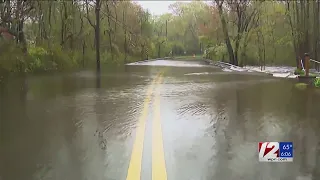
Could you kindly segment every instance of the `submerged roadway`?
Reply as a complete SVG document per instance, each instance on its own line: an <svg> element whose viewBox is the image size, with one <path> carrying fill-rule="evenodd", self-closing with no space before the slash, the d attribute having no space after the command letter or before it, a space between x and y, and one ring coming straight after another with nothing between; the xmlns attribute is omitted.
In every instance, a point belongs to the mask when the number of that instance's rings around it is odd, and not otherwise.
<svg viewBox="0 0 320 180"><path fill-rule="evenodd" d="M126 70L103 73L98 80L93 72L80 72L69 74L36 75L25 78L13 78L0 88L0 180L144 180L303 180L320 179L319 138L320 123L319 119L320 93L314 89L300 90L295 88L293 80L280 79L260 74L241 72L225 72L202 61L182 61L158 60L127 65ZM262 163L258 161L258 141L294 141L294 163Z"/></svg>

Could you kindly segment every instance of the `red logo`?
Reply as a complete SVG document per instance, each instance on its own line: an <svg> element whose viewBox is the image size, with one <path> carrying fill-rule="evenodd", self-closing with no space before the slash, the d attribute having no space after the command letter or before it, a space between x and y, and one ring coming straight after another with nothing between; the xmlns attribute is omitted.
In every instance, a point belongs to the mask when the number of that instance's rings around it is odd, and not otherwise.
<svg viewBox="0 0 320 180"><path fill-rule="evenodd" d="M275 158L279 157L279 143L277 142L259 142L258 150L259 154L259 159L262 161L264 161L268 159L269 158Z"/></svg>

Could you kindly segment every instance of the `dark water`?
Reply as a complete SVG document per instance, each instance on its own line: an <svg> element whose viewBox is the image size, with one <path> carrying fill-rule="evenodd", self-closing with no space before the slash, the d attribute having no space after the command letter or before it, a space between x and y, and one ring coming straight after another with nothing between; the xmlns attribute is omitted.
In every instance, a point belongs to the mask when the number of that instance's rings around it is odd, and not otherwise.
<svg viewBox="0 0 320 180"><path fill-rule="evenodd" d="M151 63L165 66L129 66L123 71L103 73L98 81L94 72L82 72L66 74L52 74L32 76L24 78L12 78L0 86L0 179L5 180L103 180L122 180L126 178L136 127L142 108L146 90L159 71L165 70L163 81L160 91L162 129L166 167L169 180L209 180L213 179L226 180L267 180L320 179L319 139L320 133L320 90L309 88L301 91L295 87L296 80L286 80L258 74L222 72L218 69L195 63L158 61ZM258 163L257 143L260 141L294 141L294 163ZM145 135L142 179L151 179L151 161L149 156L151 144L150 118L149 117Z"/></svg>

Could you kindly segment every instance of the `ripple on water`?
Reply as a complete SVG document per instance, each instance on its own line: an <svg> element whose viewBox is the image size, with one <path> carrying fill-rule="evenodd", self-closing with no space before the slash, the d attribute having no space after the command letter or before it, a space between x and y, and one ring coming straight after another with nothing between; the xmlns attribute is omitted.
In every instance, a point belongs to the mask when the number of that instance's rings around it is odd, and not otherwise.
<svg viewBox="0 0 320 180"><path fill-rule="evenodd" d="M115 136L124 137L130 135L131 131L135 125L143 105L143 101L145 97L145 93L146 85L137 85L132 88L122 89L124 88L102 89L89 88L78 92L70 96L59 96L51 101L46 109L50 109L47 113L58 115L57 112L63 112L70 108L74 109L71 120L76 128L78 133L83 133L83 129L87 129L87 126L97 126L91 130L93 136L96 130L104 135L108 134L108 137L114 138Z"/></svg>
<svg viewBox="0 0 320 180"><path fill-rule="evenodd" d="M116 135L118 138L125 137L131 134L131 130L133 129L140 114L140 110L143 109L143 100L145 96L142 94L135 93L133 89L132 91L125 92L119 93L115 92L111 93L110 92L106 93L110 95L104 99L108 101L110 105L112 103L113 108L111 110L109 109L108 113L105 114L106 119L105 120L105 128L104 132L110 131L110 134ZM113 121L109 121L108 119L113 119Z"/></svg>
<svg viewBox="0 0 320 180"><path fill-rule="evenodd" d="M184 105L177 110L179 115L183 115L187 114L192 116L197 115L202 115L206 113L208 108L209 108L208 106L202 103L198 102L199 103L193 103Z"/></svg>
<svg viewBox="0 0 320 180"><path fill-rule="evenodd" d="M126 117L124 119L120 120L120 122L117 126L117 133L119 138L124 137L125 137L131 134L132 131L130 130L134 129L139 119L138 117L140 116L141 112L140 110L143 109L143 102L140 101L135 104L130 105L127 109L127 112L124 112L124 116L122 117Z"/></svg>
<svg viewBox="0 0 320 180"><path fill-rule="evenodd" d="M214 88L216 87L216 83L205 82L201 83L191 82L181 82L179 83L171 83L173 84L167 83L162 85L165 90L164 92L161 92L162 97L176 97L180 99L181 100L189 100L187 99L192 98L195 96L203 94L203 91L209 90ZM184 97L183 96L188 98L183 99L180 97Z"/></svg>

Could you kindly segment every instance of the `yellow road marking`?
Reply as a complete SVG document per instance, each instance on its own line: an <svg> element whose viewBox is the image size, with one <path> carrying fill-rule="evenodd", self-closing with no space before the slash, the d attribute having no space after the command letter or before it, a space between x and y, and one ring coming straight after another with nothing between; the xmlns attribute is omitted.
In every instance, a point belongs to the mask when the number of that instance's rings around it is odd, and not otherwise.
<svg viewBox="0 0 320 180"><path fill-rule="evenodd" d="M167 180L167 175L165 161L163 146L163 141L161 124L160 109L160 95L159 88L162 81L162 76L160 76L157 82L158 85L156 90L157 92L155 96L154 106L154 117L153 121L152 138L152 180Z"/></svg>
<svg viewBox="0 0 320 180"><path fill-rule="evenodd" d="M127 175L127 180L140 180L141 175L141 163L143 150L144 136L145 132L146 120L148 114L149 106L152 96L152 91L153 93L154 86L157 81L157 79L163 74L159 73L157 77L154 79L152 83L149 87L147 92L147 96L144 101L144 105L142 113L138 122L138 126L137 127L135 141L133 147L132 153Z"/></svg>

